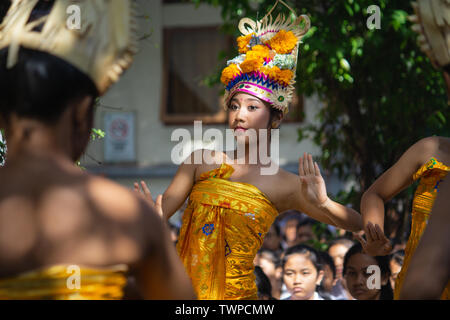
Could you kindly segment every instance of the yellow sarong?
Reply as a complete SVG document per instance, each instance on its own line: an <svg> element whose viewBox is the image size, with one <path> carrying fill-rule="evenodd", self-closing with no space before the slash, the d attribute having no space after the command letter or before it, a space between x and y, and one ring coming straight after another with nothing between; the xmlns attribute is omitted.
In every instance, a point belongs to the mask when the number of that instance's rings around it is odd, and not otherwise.
<svg viewBox="0 0 450 320"><path fill-rule="evenodd" d="M420 178L420 182L415 192L412 209L412 218L411 231L405 250L405 256L402 268L396 280L394 294L394 299L398 299L405 275L406 275L410 261L418 245L422 235L425 230L435 200L437 195L439 185L450 171L450 167L447 166L438 161L434 158L432 158L425 164L414 174L413 179L416 180ZM450 298L450 282L449 282L443 292L441 298L447 300Z"/></svg>
<svg viewBox="0 0 450 320"><path fill-rule="evenodd" d="M123 288L126 284L127 280L125 274L128 268L124 265L118 265L107 269L73 268L68 265L58 265L29 272L13 277L5 279L0 279L0 300L97 300L110 300L121 299L123 296Z"/></svg>
<svg viewBox="0 0 450 320"><path fill-rule="evenodd" d="M190 194L188 205L184 213L177 248L180 257L192 282L199 299L223 300L233 299L258 299L255 280L253 260L263 241L264 237L278 214L276 208L260 190L251 184L228 181L234 170L232 166L223 163L220 168L202 174L199 181L195 184Z"/></svg>

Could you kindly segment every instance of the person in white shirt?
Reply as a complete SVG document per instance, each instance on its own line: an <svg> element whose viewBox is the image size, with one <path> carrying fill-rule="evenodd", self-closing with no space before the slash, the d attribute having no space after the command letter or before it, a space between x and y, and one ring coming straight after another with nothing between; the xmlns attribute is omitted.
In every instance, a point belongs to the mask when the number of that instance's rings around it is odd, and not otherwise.
<svg viewBox="0 0 450 320"><path fill-rule="evenodd" d="M324 300L316 291L323 278L324 272L323 272L321 260L317 251L309 246L300 244L287 249L282 261L283 275L283 280L290 295L290 296L284 300Z"/></svg>

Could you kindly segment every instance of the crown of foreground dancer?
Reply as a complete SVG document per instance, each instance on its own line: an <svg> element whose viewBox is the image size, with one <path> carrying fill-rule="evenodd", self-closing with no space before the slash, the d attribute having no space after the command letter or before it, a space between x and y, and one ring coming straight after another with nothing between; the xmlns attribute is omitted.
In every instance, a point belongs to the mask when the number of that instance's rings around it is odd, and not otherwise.
<svg viewBox="0 0 450 320"><path fill-rule="evenodd" d="M234 95L239 92L251 94L268 103L273 107L287 114L289 104L292 100L294 88L299 46L302 38L310 28L310 19L305 15L297 16L294 10L282 1L278 0L268 14L258 22L248 18L242 18L239 24L239 29L242 34L237 40L240 55L229 61L226 68L222 72L221 81L227 87L224 99L226 107ZM271 15L278 3L283 3L294 15L296 20L292 21L290 16L286 17L280 13L274 21Z"/></svg>
<svg viewBox="0 0 450 320"><path fill-rule="evenodd" d="M134 1L127 0L13 0L10 8L0 27L0 49L9 48L7 64L7 68L13 68L17 62L20 47L45 52L56 56L73 65L92 79L101 95L105 93L111 85L117 81L124 70L130 66L133 60L133 56L137 51L137 43ZM71 17L67 10L73 5L79 8L80 18L79 28L69 26L68 21ZM38 5L52 6L49 14L38 17L32 15Z"/></svg>
<svg viewBox="0 0 450 320"><path fill-rule="evenodd" d="M414 23L412 29L419 34L418 41L421 50L425 52L430 59L435 68L444 68L448 72L450 72L450 0L419 0L412 3L416 15L409 16L409 20Z"/></svg>

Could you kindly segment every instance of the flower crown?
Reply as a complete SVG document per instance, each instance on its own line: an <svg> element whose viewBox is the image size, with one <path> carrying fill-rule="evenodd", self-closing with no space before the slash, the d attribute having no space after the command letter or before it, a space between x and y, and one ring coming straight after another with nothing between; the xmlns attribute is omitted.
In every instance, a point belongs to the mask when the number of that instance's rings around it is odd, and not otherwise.
<svg viewBox="0 0 450 320"><path fill-rule="evenodd" d="M293 97L299 45L302 38L310 28L310 21L307 15L296 16L294 11L282 1L278 0L270 12L261 21L254 21L249 18L242 18L239 24L239 29L242 35L237 40L240 55L229 61L226 68L222 71L221 82L226 86L225 101L226 107L234 95L239 92L251 94L268 103L285 114L288 112L288 106ZM274 21L271 14L279 2L289 8L297 18L292 22L289 17L280 14ZM304 27L299 26L304 21Z"/></svg>
<svg viewBox="0 0 450 320"><path fill-rule="evenodd" d="M20 46L30 49L46 52L62 59L73 65L90 77L96 85L102 96L112 84L118 80L123 71L129 67L133 60L133 56L137 51L138 42L137 37L136 11L132 0L56 0L49 14L29 23L30 16L40 0L13 0L9 10L0 27L0 49L9 47L7 68L12 68L17 62L18 54ZM69 16L67 12L71 6L79 7L80 19L79 27L69 28L67 23Z"/></svg>

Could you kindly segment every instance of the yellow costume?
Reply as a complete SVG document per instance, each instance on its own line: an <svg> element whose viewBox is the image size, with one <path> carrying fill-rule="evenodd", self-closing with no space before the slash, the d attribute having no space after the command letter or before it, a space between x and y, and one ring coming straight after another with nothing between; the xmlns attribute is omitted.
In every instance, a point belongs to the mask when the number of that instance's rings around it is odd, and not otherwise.
<svg viewBox="0 0 450 320"><path fill-rule="evenodd" d="M413 179L416 180L420 178L420 182L415 193L413 202L411 232L405 250L405 256L403 265L395 283L394 299L398 299L400 292L409 264L427 224L432 208L432 207L437 195L439 185L450 171L450 167L447 166L438 161L434 158L432 158L426 163L414 174ZM450 296L450 281L446 287L441 297L443 299L449 300Z"/></svg>
<svg viewBox="0 0 450 320"><path fill-rule="evenodd" d="M138 45L135 1L129 0L59 0L51 3L49 11L37 19L36 7L41 4L39 0L12 0L7 14L0 25L0 49L8 48L7 69L14 68L18 60L20 47L47 53L62 59L88 76L95 84L100 95L104 95L110 87L131 64ZM126 266L121 265L104 269L81 268L72 275L69 266L59 265L31 271L8 279L0 279L0 299L121 299L126 281ZM79 286L67 280L80 278Z"/></svg>
<svg viewBox="0 0 450 320"><path fill-rule="evenodd" d="M178 252L191 279L199 299L212 299L216 300L233 299L257 299L257 289L255 281L253 260L263 241L264 237L278 214L277 210L262 192L254 186L246 183L228 181L234 170L230 165L222 164L220 168L202 174L199 181L194 185L190 195L188 205L183 216L183 222L177 247Z"/></svg>
<svg viewBox="0 0 450 320"><path fill-rule="evenodd" d="M58 265L35 271L28 272L15 277L4 279L0 279L0 299L31 300L43 299L60 300L106 300L121 299L123 295L123 288L126 283L126 266L120 265L104 269L99 269L81 268L77 270L65 265Z"/></svg>

